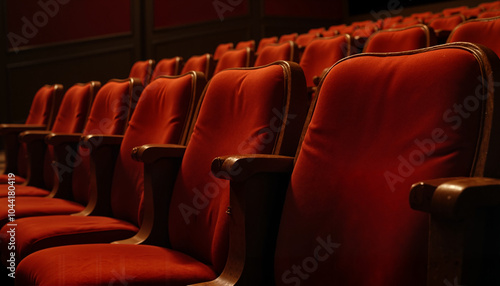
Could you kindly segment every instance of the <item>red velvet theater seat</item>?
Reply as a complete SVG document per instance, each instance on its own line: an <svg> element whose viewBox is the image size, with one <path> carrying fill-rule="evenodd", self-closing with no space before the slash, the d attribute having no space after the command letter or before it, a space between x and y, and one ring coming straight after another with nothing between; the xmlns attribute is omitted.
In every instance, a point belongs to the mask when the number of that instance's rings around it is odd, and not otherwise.
<svg viewBox="0 0 500 286"><path fill-rule="evenodd" d="M500 10L495 10L493 11L487 11L482 13L478 15L478 18L489 18L496 17L500 16Z"/></svg>
<svg viewBox="0 0 500 286"><path fill-rule="evenodd" d="M248 67L253 65L254 57L254 53L251 49L247 47L247 48L228 51L221 57L217 63L215 68L214 75L225 69L229 68L244 67Z"/></svg>
<svg viewBox="0 0 500 286"><path fill-rule="evenodd" d="M141 96L121 143L118 158L111 168L110 189L106 191L106 184L96 184L98 200L106 199L103 195L109 192L110 216L99 216L99 211L104 214L102 210L90 210L90 206L95 203L90 202L85 211L78 215L70 216L45 216L17 219L16 236L16 252L18 260L32 252L44 248L62 245L98 242L105 243L130 237L137 233L142 215L141 203L143 195L144 183L144 170L142 164L132 159L131 155L133 148L147 143L154 144L183 144L186 140L197 102L206 83L204 76L198 72L190 73L175 77L161 77L150 83ZM106 136L98 148L106 148ZM6 234L8 226L0 231L0 235ZM3 243L2 254L7 253ZM83 216L92 211L92 216Z"/></svg>
<svg viewBox="0 0 500 286"><path fill-rule="evenodd" d="M432 20L427 24L432 28L433 28L436 34L438 40L438 44L445 43L452 30L461 23L465 21L464 15L459 14L445 17L440 17Z"/></svg>
<svg viewBox="0 0 500 286"><path fill-rule="evenodd" d="M259 66L266 65L275 61L283 60L288 61L298 62L299 58L299 53L297 45L294 42L290 41L279 44L271 44L262 49L262 50L257 56L255 61L254 66Z"/></svg>
<svg viewBox="0 0 500 286"><path fill-rule="evenodd" d="M398 285L447 285L446 280L452 285L495 285L478 283L456 284L455 275L443 271L455 267L455 260L444 260L446 264L428 266L438 274L432 277L432 283L427 284L429 221L427 214L411 210L409 203L409 190L414 182L424 179L459 176L498 176L499 147L497 101L500 94L496 87L499 60L492 52L469 43L459 43L397 53L377 54L358 54L337 62L323 80L313 104L314 110L296 159L272 156L253 158L227 156L215 159L212 168L214 174L231 174L230 206L234 215L230 230L230 254L223 274L209 285L363 285L377 286ZM281 218L279 211L284 189L286 193ZM428 200L423 193L416 201ZM290 182L284 175L292 171ZM447 244L452 245L458 241L450 240ZM458 105L467 107L456 109Z"/></svg>
<svg viewBox="0 0 500 286"><path fill-rule="evenodd" d="M299 65L292 63L278 62L264 67L226 70L219 73L211 80L205 92L189 143L185 149L175 145L148 145L140 147L136 153L137 158L145 162L146 177L144 202L156 207L145 209L144 217L152 216L156 223L147 238L141 237L140 232L136 238L114 244L74 245L41 250L25 258L17 267L16 285L104 285L114 281L116 273L123 275L123 283L130 285L183 285L210 280L216 277L225 266L228 244L228 226L232 219L229 201L228 184L210 174L211 161L219 154L258 154L291 155L295 153L306 114L306 90L304 77ZM183 156L176 176L169 174L164 168L174 165ZM155 245L124 245L124 243L137 243L144 240ZM156 190L157 181L172 180ZM159 200L157 196L164 196L166 201Z"/></svg>
<svg viewBox="0 0 500 286"><path fill-rule="evenodd" d="M78 156L75 156L64 147L62 149L70 154L69 156L56 150L59 146L54 146L54 153L64 154L58 164L58 176L65 172L64 180L60 179L53 192L46 197L15 197L15 217L17 222L22 217L78 213L83 210L89 199L89 185L93 184L89 174L90 173L89 152L93 151L79 145ZM99 134L118 135L123 134L133 105L133 95L134 87L142 87L142 83L132 79L125 80L113 80L109 82L100 89L96 96L83 134ZM8 220L8 198L0 198L0 225L4 226ZM82 134L60 134L64 138L72 138L75 142L81 138ZM55 221L50 220L43 227L50 225ZM66 169L74 165L74 170L70 171ZM75 157L67 162L68 157ZM47 136L53 136L58 133L54 133ZM66 189L61 188L63 183ZM96 144L101 143L94 140Z"/></svg>
<svg viewBox="0 0 500 286"><path fill-rule="evenodd" d="M262 38L259 42L258 48L257 49L256 54L259 54L262 50L262 49L268 45L277 43L278 39L278 38L274 36L272 37Z"/></svg>
<svg viewBox="0 0 500 286"><path fill-rule="evenodd" d="M233 49L234 48L234 44L232 43L222 43L217 46L213 55L213 58L215 61L219 60L222 55L226 52Z"/></svg>
<svg viewBox="0 0 500 286"><path fill-rule="evenodd" d="M204 73L205 76L208 81L211 77L213 73L214 69L214 60L212 55L207 53L207 54L196 56L191 56L185 63L183 68L182 69L181 74L184 74L190 71L196 71Z"/></svg>
<svg viewBox="0 0 500 286"><path fill-rule="evenodd" d="M152 75L151 80L153 80L160 76L174 76L179 74L182 68L183 62L183 58L181 57L175 57L171 58L168 58L160 60L156 65Z"/></svg>
<svg viewBox="0 0 500 286"><path fill-rule="evenodd" d="M150 59L148 60L135 62L131 69L129 73L129 78L136 78L141 80L144 86L148 85L152 78L151 77L152 75L155 62L155 61Z"/></svg>
<svg viewBox="0 0 500 286"><path fill-rule="evenodd" d="M428 47L436 44L437 40L434 31L427 26L419 23L418 25L397 29L380 30L368 38L364 48L363 52L392 52L405 51Z"/></svg>
<svg viewBox="0 0 500 286"><path fill-rule="evenodd" d="M295 41L297 39L298 35L298 33L291 33L289 34L285 34L280 36L278 42L279 44L284 43L290 41Z"/></svg>
<svg viewBox="0 0 500 286"><path fill-rule="evenodd" d="M300 61L300 65L304 72L308 88L311 89L316 86L326 69L327 69L342 58L351 54L351 47L352 43L350 35L340 35L340 36L325 38L318 38L311 42L306 48Z"/></svg>
<svg viewBox="0 0 500 286"><path fill-rule="evenodd" d="M54 185L54 170L51 164L54 156L54 151L51 145L47 146L44 141L45 136L52 132L57 133L80 133L82 132L91 108L94 97L100 87L100 82L91 82L84 84L76 84L66 91L61 103L54 123L50 131L26 131L21 134L21 141L27 146L28 158L28 185L16 186L16 197L27 196L45 196L49 194ZM8 193L7 189L0 189L0 197L7 197Z"/></svg>
<svg viewBox="0 0 500 286"><path fill-rule="evenodd" d="M38 90L33 99L28 116L24 124L0 124L0 133L4 138L6 164L4 174L0 175L0 183L5 184L8 180L8 174L12 173L16 175L16 184L24 183L27 174L26 157L26 147L18 141L18 136L21 132L29 130L48 130L51 128L58 110L63 94L63 85L55 84L57 85L46 85Z"/></svg>
<svg viewBox="0 0 500 286"><path fill-rule="evenodd" d="M477 6L481 8L482 8L487 11L490 10L495 10L500 8L500 1L492 1L494 2L481 3Z"/></svg>
<svg viewBox="0 0 500 286"><path fill-rule="evenodd" d="M481 19L476 19L465 22L455 28L450 35L447 42L470 42L484 45L493 50L496 54L500 56L500 38L493 35L498 35L500 32L500 16L498 17Z"/></svg>
<svg viewBox="0 0 500 286"><path fill-rule="evenodd" d="M462 12L467 10L470 9L466 6L462 6L458 7L446 8L442 10L442 14L445 16L449 16L458 14L462 14Z"/></svg>
<svg viewBox="0 0 500 286"><path fill-rule="evenodd" d="M235 48L236 50L248 48L252 50L253 51L255 51L255 40L250 40L246 41L242 41L238 42Z"/></svg>

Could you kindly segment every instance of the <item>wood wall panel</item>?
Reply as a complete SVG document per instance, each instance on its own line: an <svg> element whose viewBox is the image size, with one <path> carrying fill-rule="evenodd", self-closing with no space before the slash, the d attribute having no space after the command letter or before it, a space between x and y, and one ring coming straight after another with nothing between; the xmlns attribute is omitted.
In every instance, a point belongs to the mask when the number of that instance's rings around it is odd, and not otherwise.
<svg viewBox="0 0 500 286"><path fill-rule="evenodd" d="M249 14L249 5L248 0L216 0L210 1L190 0L176 1L154 0L154 27L157 28L171 27L194 24L213 21L222 21L236 17L241 17Z"/></svg>
<svg viewBox="0 0 500 286"><path fill-rule="evenodd" d="M84 1L58 0L22 1L16 0L6 0L8 13L7 20L7 33L10 48L46 44L52 44L60 42L71 41L108 35L126 33L130 33L131 29L130 12L131 14L131 6L129 1L117 0L86 0Z"/></svg>
<svg viewBox="0 0 500 286"><path fill-rule="evenodd" d="M109 49L97 50L92 53L75 55L68 57L58 57L42 61L26 63L18 63L9 65L7 69L9 81L9 86L11 90L8 94L9 109L11 118L10 122L23 122L27 116L29 111L30 103L37 90L45 84L52 84L56 83L63 84L66 89L75 83L80 82L87 82L93 80L100 80L103 84L111 78L126 78L132 62L133 49L130 47L124 47L121 49Z"/></svg>

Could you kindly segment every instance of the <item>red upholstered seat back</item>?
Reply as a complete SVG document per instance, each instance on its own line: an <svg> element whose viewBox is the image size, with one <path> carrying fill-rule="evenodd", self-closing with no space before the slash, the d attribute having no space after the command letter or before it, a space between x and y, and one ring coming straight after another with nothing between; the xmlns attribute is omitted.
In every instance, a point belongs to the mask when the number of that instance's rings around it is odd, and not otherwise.
<svg viewBox="0 0 500 286"><path fill-rule="evenodd" d="M446 17L442 17L434 19L429 22L429 26L433 28L436 32L441 31L451 31L457 26L464 21L464 19L463 15L458 14L460 15L454 15Z"/></svg>
<svg viewBox="0 0 500 286"><path fill-rule="evenodd" d="M278 38L274 36L275 37L262 38L259 42L259 44L256 53L257 54L261 52L263 48L267 46L268 45L277 43L278 39Z"/></svg>
<svg viewBox="0 0 500 286"><path fill-rule="evenodd" d="M218 274L222 271L227 257L229 216L226 212L229 205L229 185L227 181L215 178L211 173L211 162L216 156L235 154L294 154L296 149L301 127L306 111L307 95L304 76L298 65L294 63L278 62L265 67L227 70L218 73L210 82L204 94L204 98L177 178L173 193L169 215L169 231L172 248L185 253L212 267Z"/></svg>
<svg viewBox="0 0 500 286"><path fill-rule="evenodd" d="M484 154L498 142L489 139L497 136L499 130L491 130L494 83L490 68L499 62L490 64L477 47L467 43L460 46L435 46L430 49L391 54L360 54L338 62L328 73L319 88L315 109L296 161L282 214L275 256L275 280L277 285L369 285L373 286L402 285L426 286L428 219L426 214L412 210L409 205L409 190L412 183L431 178L493 174L497 162L487 164L489 171L484 166ZM459 104L465 109L456 109Z"/></svg>
<svg viewBox="0 0 500 286"><path fill-rule="evenodd" d="M52 128L51 131L55 133L80 133L83 131L95 94L100 87L100 82L90 82L85 84L76 84L67 90L63 98ZM48 189L52 189L54 182L54 172L51 163L54 157L53 145L48 145L45 155L44 180L45 187Z"/></svg>
<svg viewBox="0 0 500 286"><path fill-rule="evenodd" d="M280 36L278 43L284 43L290 41L295 41L298 36L298 33L292 33L290 34L285 34Z"/></svg>
<svg viewBox="0 0 500 286"><path fill-rule="evenodd" d="M495 18L479 19L471 20L463 23L455 28L450 35L447 42L470 42L484 45L493 50L496 54L500 56L500 37L496 36L500 34L500 17L493 17Z"/></svg>
<svg viewBox="0 0 500 286"><path fill-rule="evenodd" d="M136 102L139 95L137 91L143 85L131 78L126 80L111 80L103 86L96 95L86 124L83 133L85 135L91 134L120 135L124 133L130 114L135 106L134 102ZM88 203L90 186L89 184L90 172L90 165L89 150L83 146L79 146L78 153L81 159L78 164L75 165L73 173L72 184L73 196L76 201L84 204Z"/></svg>
<svg viewBox="0 0 500 286"><path fill-rule="evenodd" d="M55 84L57 85L46 85L39 89L35 95L31 105L29 113L27 118L24 124L46 125L48 130L51 128L58 110L60 101L60 96L62 96L63 86ZM21 143L18 154L17 161L18 175L25 178L27 174L27 152L25 143Z"/></svg>
<svg viewBox="0 0 500 286"><path fill-rule="evenodd" d="M309 44L304 51L300 63L306 77L307 85L309 87L314 87L313 78L316 76L321 76L324 70L332 65L343 57L350 55L351 51L351 38L348 34L335 37L327 38L320 38L316 39Z"/></svg>
<svg viewBox="0 0 500 286"><path fill-rule="evenodd" d="M219 60L222 55L226 52L233 49L234 48L234 44L232 43L222 43L218 45L213 55L213 59L217 61L218 60Z"/></svg>
<svg viewBox="0 0 500 286"><path fill-rule="evenodd" d="M253 51L249 48L242 49L227 51L219 60L214 71L214 75L223 70L228 68L243 67L250 67L253 57Z"/></svg>
<svg viewBox="0 0 500 286"><path fill-rule="evenodd" d="M193 71L177 77L161 77L152 82L143 92L131 119L120 148L120 153L115 166L112 188L111 204L114 216L138 225L140 220L138 215L144 190L144 179L143 164L131 158L132 148L146 144L183 144L187 136L187 131L195 110L197 102L206 83L203 73Z"/></svg>
<svg viewBox="0 0 500 286"><path fill-rule="evenodd" d="M478 18L490 18L500 16L500 10L497 10L493 11L487 11L482 13L478 15Z"/></svg>
<svg viewBox="0 0 500 286"><path fill-rule="evenodd" d="M377 32L370 37L366 43L364 48L364 52L392 52L405 51L428 47L436 44L436 39L434 31L430 30L428 26L419 23L418 25L397 29L382 30Z"/></svg>
<svg viewBox="0 0 500 286"><path fill-rule="evenodd" d="M58 109L54 110L55 98L55 94L56 90L62 90L63 87L60 85L45 85L37 91L32 102L28 116L24 124L47 125L47 129L51 128L53 122L53 118L57 112Z"/></svg>
<svg viewBox="0 0 500 286"><path fill-rule="evenodd" d="M242 41L238 42L235 48L236 49L242 49L249 48L250 50L255 51L255 41L253 40L249 40L247 41Z"/></svg>
<svg viewBox="0 0 500 286"><path fill-rule="evenodd" d="M296 44L291 41L278 44L272 44L265 47L258 55L255 62L254 66L259 66L266 65L275 61L281 60L288 61L293 61L298 62L298 49Z"/></svg>
<svg viewBox="0 0 500 286"><path fill-rule="evenodd" d="M305 47L320 35L318 34L306 33L308 34L302 34L296 37L295 42L299 47Z"/></svg>
<svg viewBox="0 0 500 286"><path fill-rule="evenodd" d="M147 60L143 61L139 61L135 62L131 69L129 74L129 78L136 78L141 80L144 86L146 86L150 82L153 71L154 61L152 60Z"/></svg>
<svg viewBox="0 0 500 286"><path fill-rule="evenodd" d="M157 78L159 76L171 76L178 75L181 69L183 60L181 57L175 57L173 58L163 59L159 61L156 65L151 79L153 80Z"/></svg>
<svg viewBox="0 0 500 286"><path fill-rule="evenodd" d="M207 54L197 56L193 56L189 58L187 62L185 64L181 72L181 74L188 73L186 72L192 71L196 71L204 73L205 77L208 79L210 79L212 75L213 69L213 56L207 53Z"/></svg>
<svg viewBox="0 0 500 286"><path fill-rule="evenodd" d="M468 10L468 7L466 6L459 6L461 7L446 8L442 10L443 15L445 16L449 16L457 14L461 14L461 12Z"/></svg>

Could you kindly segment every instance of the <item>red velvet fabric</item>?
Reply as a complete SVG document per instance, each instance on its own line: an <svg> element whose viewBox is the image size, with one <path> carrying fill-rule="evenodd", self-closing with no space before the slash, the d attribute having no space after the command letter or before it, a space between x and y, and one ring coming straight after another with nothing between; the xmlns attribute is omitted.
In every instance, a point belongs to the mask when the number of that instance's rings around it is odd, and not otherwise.
<svg viewBox="0 0 500 286"><path fill-rule="evenodd" d="M153 65L152 67L153 62L150 60L146 60L144 61L139 61L135 62L131 69L129 73L129 78L137 78L141 80L144 86L148 85L151 79L151 78L153 71Z"/></svg>
<svg viewBox="0 0 500 286"><path fill-rule="evenodd" d="M112 210L115 217L138 225L140 220L138 214L144 189L144 173L143 164L132 159L130 155L134 147L146 144L182 144L181 132L186 128L190 117L189 108L196 104L192 90L194 86L192 73L176 78L158 78L145 89L140 99L133 116L131 119L120 149L120 153L115 166L112 188Z"/></svg>
<svg viewBox="0 0 500 286"><path fill-rule="evenodd" d="M461 15L452 15L454 16L443 17L437 18L429 22L429 26L433 28L436 32L443 30L444 31L451 31L457 26L464 21L463 16Z"/></svg>
<svg viewBox="0 0 500 286"><path fill-rule="evenodd" d="M364 52L392 52L405 51L427 47L430 45L430 36L428 32L422 28L422 25L418 25L402 29L394 30L383 30L376 33L371 36L366 43L364 48ZM434 33L432 36L435 37Z"/></svg>
<svg viewBox="0 0 500 286"><path fill-rule="evenodd" d="M130 85L129 81L111 81L103 85L95 97L93 105L83 132L84 135L93 134L116 135L120 135L124 133L125 127L128 119L130 106ZM73 170L72 185L73 199L82 204L87 204L89 198L90 188L89 180L90 176L90 150L83 146L78 146L78 155L79 159Z"/></svg>
<svg viewBox="0 0 500 286"><path fill-rule="evenodd" d="M478 18L490 18L500 16L500 10L495 10L497 11L488 11L484 12L479 15L478 14Z"/></svg>
<svg viewBox="0 0 500 286"><path fill-rule="evenodd" d="M138 230L137 226L114 218L94 216L78 216L57 215L53 216L44 216L24 218L17 220L16 235L16 258L19 262L26 256L36 251L47 248L71 244L110 243L118 239L125 239L133 236ZM2 252L2 260L8 260L11 251L7 251L7 246L8 240L2 239L0 245ZM9 238L9 231L12 227L6 224L0 231L0 238ZM56 221L57 227L52 227Z"/></svg>
<svg viewBox="0 0 500 286"><path fill-rule="evenodd" d="M66 91L62 101L57 115L51 130L54 133L81 133L85 125L87 117L89 113L94 95L91 92L91 88L90 83L86 84L76 84ZM45 155L44 166L44 179L45 187L49 190L53 188L55 175L54 170L51 164L54 157L53 145L48 145Z"/></svg>
<svg viewBox="0 0 500 286"><path fill-rule="evenodd" d="M163 59L159 61L156 65L153 73L152 80L156 79L159 76L165 75L168 76L173 76L179 74L181 68L180 66L182 63L182 58L178 57L174 57L174 58Z"/></svg>
<svg viewBox="0 0 500 286"><path fill-rule="evenodd" d="M0 174L0 185L8 183L8 178L9 180L8 174ZM25 178L19 177L21 176L16 176L16 184L21 184L25 182ZM1 188L0 191L0 197L4 197L8 195L1 195L4 193L6 194L7 192L6 190L5 193Z"/></svg>
<svg viewBox="0 0 500 286"><path fill-rule="evenodd" d="M24 217L33 216L56 215L77 213L83 210L85 207L77 203L61 199L38 197L20 197L15 199L15 218L16 220ZM0 198L0 225L3 226L8 222L8 204L9 206L8 198Z"/></svg>
<svg viewBox="0 0 500 286"><path fill-rule="evenodd" d="M203 72L207 78L208 80L211 76L211 57L213 57L209 54L203 54L205 55L194 56L190 57L186 62L181 72L181 74L188 73L186 72L192 71L196 71Z"/></svg>
<svg viewBox="0 0 500 286"><path fill-rule="evenodd" d="M491 49L500 57L500 38L492 35L496 35L500 33L500 17L496 17L488 19L472 20L462 24L455 29L449 37L448 42L470 42L484 45Z"/></svg>
<svg viewBox="0 0 500 286"><path fill-rule="evenodd" d="M210 267L182 253L172 250L153 246L141 245L121 245L98 244L94 245L79 245L58 247L42 250L31 255L21 262L18 266L16 274L16 285L25 285L53 286L60 285L86 286L93 285L135 285L139 286L156 285L182 286L199 282L208 281L216 278L216 275Z"/></svg>
<svg viewBox="0 0 500 286"><path fill-rule="evenodd" d="M297 37L295 41L296 44L300 47L305 47L315 39L319 36L316 34L311 34L307 33L309 34L302 34Z"/></svg>
<svg viewBox="0 0 500 286"><path fill-rule="evenodd" d="M233 49L234 48L234 44L232 43L222 43L218 45L215 51L213 56L214 60L219 60L222 55L226 52Z"/></svg>
<svg viewBox="0 0 500 286"><path fill-rule="evenodd" d="M285 34L280 36L278 43L284 43L290 41L295 41L298 36L298 33L292 33L290 34Z"/></svg>
<svg viewBox="0 0 500 286"><path fill-rule="evenodd" d="M234 154L271 153L275 145L276 135L269 127L275 116L273 109L281 111L283 107L285 81L283 75L283 68L277 64L256 71L250 70L232 70L222 71L214 77L208 88L178 175L169 212L169 231L172 248L192 256L213 268L219 274L222 270L226 262L228 243L228 228L229 216L225 213L229 204L228 182L214 177L210 170L211 162L216 156Z"/></svg>
<svg viewBox="0 0 500 286"><path fill-rule="evenodd" d="M459 6L461 7L446 8L442 10L442 14L445 16L449 16L457 14L461 14L463 11L467 11L468 9L468 7L466 6Z"/></svg>
<svg viewBox="0 0 500 286"><path fill-rule="evenodd" d="M16 178L16 197L29 196L42 197L47 196L50 192L47 190L41 189L36 187L20 185L21 183L18 179L17 175ZM9 196L8 195L8 191L7 186L0 186L0 198Z"/></svg>
<svg viewBox="0 0 500 286"><path fill-rule="evenodd" d="M262 50L262 49L268 45L277 43L278 39L278 38L274 36L275 37L262 38L259 42L258 48L257 49L256 54L259 54Z"/></svg>
<svg viewBox="0 0 500 286"><path fill-rule="evenodd" d="M471 52L457 48L447 48L409 55L383 56L359 55L336 64L326 77L320 89L316 108L303 142L290 183L282 215L275 258L275 280L277 285L370 285L426 285L428 216L409 207L408 197L411 184L425 179L471 175L482 117L481 108L468 109L466 119L454 107L476 97L476 90L482 83L477 79L482 76L479 62Z"/></svg>
<svg viewBox="0 0 500 286"><path fill-rule="evenodd" d="M228 51L220 58L217 64L215 69L214 74L216 74L225 69L229 68L244 67L249 67L250 63L251 52L252 53L249 49L245 48L245 49L234 50Z"/></svg>
<svg viewBox="0 0 500 286"><path fill-rule="evenodd" d="M32 252L44 248L70 244L93 243L106 243L131 237L138 231L140 203L142 199L144 175L142 163L132 160L130 155L133 148L147 143L152 144L181 144L183 131L186 126L191 115L190 110L195 104L194 86L203 82L194 83L193 74L190 73L176 78L169 78L161 77L151 83L143 92L132 117L124 137L116 164L112 185L111 201L114 218L91 216L86 217L72 216L33 217L17 220L16 240L18 257L20 259ZM3 232L6 236L8 228L4 228ZM53 200L40 198L39 201L44 200ZM4 250L7 245L2 245Z"/></svg>
<svg viewBox="0 0 500 286"><path fill-rule="evenodd" d="M238 42L235 48L236 49L244 49L248 47L249 48L253 51L255 51L255 41L253 40L250 40L246 41L242 41Z"/></svg>
<svg viewBox="0 0 500 286"><path fill-rule="evenodd" d="M309 44L304 51L300 63L305 75L308 87L314 87L313 78L316 76L321 76L325 69L331 66L343 57L348 56L350 41L348 37L342 35L332 38L320 38L316 39Z"/></svg>
<svg viewBox="0 0 500 286"><path fill-rule="evenodd" d="M494 2L481 3L477 6L483 8L485 10L491 10L495 9L500 8L500 1L492 1Z"/></svg>
<svg viewBox="0 0 500 286"><path fill-rule="evenodd" d="M31 105L29 113L25 123L25 124L48 125L50 120L54 98L54 86L50 85L45 85L37 91ZM21 142L18 155L18 175L22 177L26 177L27 173L27 154L26 145Z"/></svg>
<svg viewBox="0 0 500 286"><path fill-rule="evenodd" d="M298 52L294 43L290 41L285 43L269 45L264 48L259 54L256 59L254 66L262 66L279 60L292 61L297 55L294 54Z"/></svg>
<svg viewBox="0 0 500 286"><path fill-rule="evenodd" d="M45 85L37 91L32 102L28 116L24 124L34 124L41 125L48 124L50 118L52 106L54 98L54 86L49 85Z"/></svg>

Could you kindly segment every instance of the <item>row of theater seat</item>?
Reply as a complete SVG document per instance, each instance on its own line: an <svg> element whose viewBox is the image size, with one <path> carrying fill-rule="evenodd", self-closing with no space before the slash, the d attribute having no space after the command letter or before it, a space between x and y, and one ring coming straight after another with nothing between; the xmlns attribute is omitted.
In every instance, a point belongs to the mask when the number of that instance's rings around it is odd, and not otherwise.
<svg viewBox="0 0 500 286"><path fill-rule="evenodd" d="M8 268L11 257L15 257L16 285L184 285L196 283L207 285L322 285L326 284L385 285L430 285L445 281L455 281L464 285L493 285L497 283L496 253L498 222L493 219L498 210L497 189L500 181L481 177L499 178L499 113L496 109L499 59L490 49L468 43L453 43L403 53L359 54L337 62L326 74L309 109L305 77L298 63L279 61L262 67L221 70L208 84L201 73L193 72L174 77L165 76L155 79L142 91L133 79L107 83L96 93L83 136L51 133L43 135L44 141L53 148L59 172L59 193L45 197L22 196L22 191L33 187L17 186L19 197L15 197L15 222L9 221L9 193L1 202L3 227L0 231L2 261ZM414 182L435 179L414 185L409 198L409 190ZM88 196L87 206L77 198ZM471 265L489 263L479 270ZM26 132L23 137L35 136L38 132Z"/></svg>
<svg viewBox="0 0 500 286"><path fill-rule="evenodd" d="M148 71L135 79L76 85L65 92L58 112L45 107L42 121L27 120L41 130L51 126L49 116L58 113L50 132L29 131L20 135L30 158L27 186L17 186L15 216L9 210L8 174L2 201L1 256L5 264L14 252L18 265L16 283L20 285L165 285L184 285L216 279L210 285L246 284L259 285L320 285L329 284L378 285L434 285L445 283L465 285L497 285L496 271L498 224L493 219L498 212L497 180L480 178L442 179L415 184L410 194L411 209L407 202L411 184L434 178L468 176L500 177L496 102L499 59L490 49L467 43L452 43L399 53L374 54L362 53L330 64L313 100L307 93L308 77L303 63L309 44L298 64L281 61L256 68L219 70L207 86L207 70L146 80L153 70L153 61L139 62L132 70ZM500 20L490 19L465 23L450 36L462 41L481 43L495 49L495 44L478 33L483 25L494 28ZM61 86L45 86L41 92L51 99L46 106L57 106L61 92ZM430 29L421 24L413 29L421 34L420 43L432 44ZM8 249L12 227L8 218L15 217L15 250ZM31 126L3 125L1 130L18 132ZM351 36L341 36L326 40L350 41ZM180 58L168 59L178 71ZM235 50L250 54L250 46ZM349 50L337 43L340 53ZM67 134L83 129L83 134ZM429 227L427 213L432 214ZM208 55L193 58L210 59Z"/></svg>

